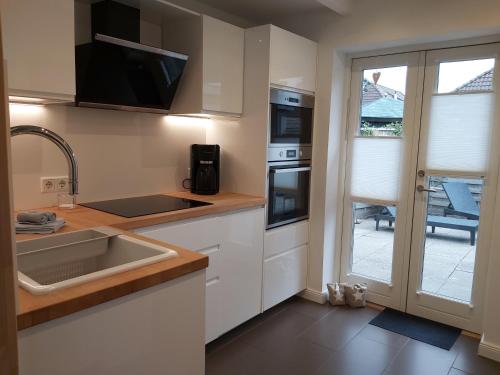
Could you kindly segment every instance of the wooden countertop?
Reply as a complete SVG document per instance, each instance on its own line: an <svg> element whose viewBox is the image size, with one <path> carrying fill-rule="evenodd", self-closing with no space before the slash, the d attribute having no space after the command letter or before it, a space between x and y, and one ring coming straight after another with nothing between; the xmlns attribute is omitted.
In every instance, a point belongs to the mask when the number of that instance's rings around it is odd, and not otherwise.
<svg viewBox="0 0 500 375"><path fill-rule="evenodd" d="M121 230L128 235L170 248L178 252L178 257L96 280L80 285L44 295L33 295L19 287L18 331L47 321L65 316L76 312L179 277L195 271L208 267L208 257L204 255L166 243L143 237L127 231L133 229L165 223L249 208L262 206L266 203L264 198L232 193L222 193L212 196L195 195L188 192L174 192L167 195L183 198L188 198L213 203L212 205L132 218L125 218L80 206L71 210L61 210L53 207L47 209L57 213L58 217L64 217L67 223L57 234L101 226L110 226ZM20 234L15 236L17 241L41 237L46 235Z"/></svg>

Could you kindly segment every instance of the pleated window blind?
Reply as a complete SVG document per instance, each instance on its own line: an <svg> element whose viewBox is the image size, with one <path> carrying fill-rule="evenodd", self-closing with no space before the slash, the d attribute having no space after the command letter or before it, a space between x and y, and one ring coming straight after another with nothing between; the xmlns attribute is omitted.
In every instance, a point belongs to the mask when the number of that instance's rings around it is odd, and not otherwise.
<svg viewBox="0 0 500 375"><path fill-rule="evenodd" d="M481 93L454 95L434 95L431 100L427 155L426 162L428 169L435 170L467 172L486 172L489 155L489 148L491 133L493 125L494 92Z"/></svg>
<svg viewBox="0 0 500 375"><path fill-rule="evenodd" d="M351 189L351 196L357 198L365 198L396 202L399 197L399 183L402 158L402 139L396 138L372 137L358 137L353 140L353 151Z"/></svg>

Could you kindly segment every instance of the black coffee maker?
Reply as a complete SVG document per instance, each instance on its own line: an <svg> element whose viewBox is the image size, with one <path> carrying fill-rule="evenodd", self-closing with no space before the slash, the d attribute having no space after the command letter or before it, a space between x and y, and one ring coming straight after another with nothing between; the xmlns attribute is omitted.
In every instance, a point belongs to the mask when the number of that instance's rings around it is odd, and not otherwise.
<svg viewBox="0 0 500 375"><path fill-rule="evenodd" d="M195 194L211 195L219 193L220 158L220 149L219 145L193 144L191 147L191 192Z"/></svg>

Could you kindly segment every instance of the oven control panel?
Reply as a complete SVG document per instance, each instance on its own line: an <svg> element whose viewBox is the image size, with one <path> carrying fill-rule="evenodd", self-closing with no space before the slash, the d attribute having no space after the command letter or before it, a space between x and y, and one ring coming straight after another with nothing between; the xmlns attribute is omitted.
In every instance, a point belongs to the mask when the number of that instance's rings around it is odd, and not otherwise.
<svg viewBox="0 0 500 375"><path fill-rule="evenodd" d="M303 160L310 160L312 156L312 147L306 146L292 146L288 147L268 147L268 162L280 161Z"/></svg>

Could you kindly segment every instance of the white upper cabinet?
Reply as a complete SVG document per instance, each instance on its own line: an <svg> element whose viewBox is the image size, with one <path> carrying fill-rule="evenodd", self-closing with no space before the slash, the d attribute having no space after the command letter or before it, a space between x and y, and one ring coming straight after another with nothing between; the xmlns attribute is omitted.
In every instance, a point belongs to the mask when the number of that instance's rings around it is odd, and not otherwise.
<svg viewBox="0 0 500 375"><path fill-rule="evenodd" d="M316 88L317 43L287 31L271 25L270 30L270 84L292 88L314 93Z"/></svg>
<svg viewBox="0 0 500 375"><path fill-rule="evenodd" d="M207 16L203 16L203 107L206 111L223 112L238 114L242 114L243 77L244 61L244 30L235 26L215 19Z"/></svg>
<svg viewBox="0 0 500 375"><path fill-rule="evenodd" d="M74 1L62 0L0 0L2 17L2 33L4 44L4 52L7 62L9 95L63 101L73 101L75 93Z"/></svg>
<svg viewBox="0 0 500 375"><path fill-rule="evenodd" d="M244 29L205 15L199 16L190 15L175 21L165 22L163 28L163 48L186 54L189 56L185 70L171 108L170 114L198 114L232 116L240 116L242 112L243 90L244 44Z"/></svg>

